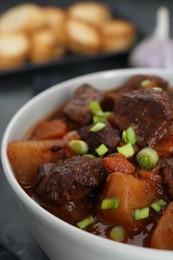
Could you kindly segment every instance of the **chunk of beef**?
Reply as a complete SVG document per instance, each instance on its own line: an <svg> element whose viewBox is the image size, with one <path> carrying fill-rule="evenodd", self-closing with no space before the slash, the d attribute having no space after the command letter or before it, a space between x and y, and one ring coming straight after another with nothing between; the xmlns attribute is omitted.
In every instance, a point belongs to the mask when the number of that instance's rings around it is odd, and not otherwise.
<svg viewBox="0 0 173 260"><path fill-rule="evenodd" d="M79 129L78 132L78 133L82 140L83 140L88 144L89 148L89 152L96 154L95 149L101 145L102 144L104 144L108 149L108 153L112 153L115 152L116 148L117 145L120 140L120 131L114 127L112 126L107 122L105 127L101 130L97 132L91 132L90 130L93 126L94 125L90 125Z"/></svg>
<svg viewBox="0 0 173 260"><path fill-rule="evenodd" d="M136 75L129 80L125 86L126 87L130 90L133 90L138 89L144 85L142 84L146 85L143 87L150 88L157 87L161 88L166 91L169 89L168 82L159 77L154 76L150 75Z"/></svg>
<svg viewBox="0 0 173 260"><path fill-rule="evenodd" d="M104 166L101 158L93 158L95 159L84 158L80 156L74 156L74 157L67 159L56 166L52 169L50 165L41 167L39 172L39 176L41 175L40 181L38 185L37 192L40 196L44 197L45 200L52 201L59 203L65 203L68 201L75 201L80 199L91 192L95 188L104 180L107 175L107 172Z"/></svg>
<svg viewBox="0 0 173 260"><path fill-rule="evenodd" d="M63 115L69 120L76 123L80 126L84 126L92 122L92 114L89 105L90 101L95 101L99 103L102 107L104 109L109 109L110 107L111 100L107 94L96 89L89 85L85 84L79 88L75 91L74 95L70 100L65 106L63 111Z"/></svg>
<svg viewBox="0 0 173 260"><path fill-rule="evenodd" d="M143 88L143 89L131 91L131 92L123 94L115 103L114 112L115 113L114 118L114 122L117 127L121 130L127 129L129 126L133 126L135 130L137 137L137 142L140 146L144 146L148 145L153 146L156 142L160 140L167 134L168 130L167 128L170 124L172 117L172 111L170 99L165 91L161 92L151 89L147 88Z"/></svg>
<svg viewBox="0 0 173 260"><path fill-rule="evenodd" d="M168 188L168 192L172 200L173 198L173 157L169 157L171 158L164 158L162 162L162 165L163 169L162 167L163 180L165 184Z"/></svg>
<svg viewBox="0 0 173 260"><path fill-rule="evenodd" d="M168 91L169 89L169 87L168 82L159 77L154 76L150 75L138 75L131 77L123 87L120 87L117 91L118 95L122 95L124 93L129 92L133 90L137 90L141 88L143 84L146 85L142 87L149 88L158 87L164 89L162 90Z"/></svg>

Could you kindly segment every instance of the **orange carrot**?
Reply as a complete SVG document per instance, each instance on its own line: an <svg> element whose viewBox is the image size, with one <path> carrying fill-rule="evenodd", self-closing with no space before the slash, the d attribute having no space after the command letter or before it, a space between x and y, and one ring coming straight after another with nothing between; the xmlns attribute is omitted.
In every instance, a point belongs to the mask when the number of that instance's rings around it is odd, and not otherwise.
<svg viewBox="0 0 173 260"><path fill-rule="evenodd" d="M149 180L154 181L158 183L162 183L162 176L152 171L148 171L141 169L140 169L138 173L139 178L146 180Z"/></svg>
<svg viewBox="0 0 173 260"><path fill-rule="evenodd" d="M33 132L30 137L30 140L44 140L61 138L68 132L68 128L66 124L62 121L58 119L57 120L45 121L43 122L39 125L36 128Z"/></svg>
<svg viewBox="0 0 173 260"><path fill-rule="evenodd" d="M127 159L122 155L120 154L116 154L113 156L103 158L104 164L107 170L111 173L115 172L119 172L128 174L132 174L133 175L135 171L135 168L133 164Z"/></svg>
<svg viewBox="0 0 173 260"><path fill-rule="evenodd" d="M156 144L154 148L157 152L160 157L167 155L173 154L173 133L170 133L166 135L167 136L162 139L161 140L161 141Z"/></svg>

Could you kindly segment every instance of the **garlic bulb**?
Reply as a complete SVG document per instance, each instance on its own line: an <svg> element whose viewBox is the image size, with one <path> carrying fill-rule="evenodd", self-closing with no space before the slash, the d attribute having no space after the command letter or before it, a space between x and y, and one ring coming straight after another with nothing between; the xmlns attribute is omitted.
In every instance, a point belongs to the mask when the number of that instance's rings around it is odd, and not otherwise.
<svg viewBox="0 0 173 260"><path fill-rule="evenodd" d="M169 10L165 7L160 7L157 12L157 18L156 27L153 34L149 37L144 40L135 47L134 48L131 53L129 59L129 65L133 67L147 67L168 68L173 68L173 40L170 38L169 33Z"/></svg>

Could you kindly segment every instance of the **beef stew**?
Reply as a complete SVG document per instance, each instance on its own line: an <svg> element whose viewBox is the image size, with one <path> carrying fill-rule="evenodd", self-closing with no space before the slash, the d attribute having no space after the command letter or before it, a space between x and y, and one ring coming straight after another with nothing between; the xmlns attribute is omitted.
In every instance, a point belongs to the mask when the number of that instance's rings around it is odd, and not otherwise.
<svg viewBox="0 0 173 260"><path fill-rule="evenodd" d="M50 117L45 119L33 128L26 140L15 141L8 144L8 156L17 179L22 187L34 200L51 213L73 225L84 230L106 238L125 243L148 247L173 250L173 213L172 209L173 189L173 172L172 168L173 156L173 137L172 118L173 120L171 87L163 79L153 76L139 75L131 78L124 86L106 92L100 91L89 85L85 84L78 88L71 99L59 109Z"/></svg>

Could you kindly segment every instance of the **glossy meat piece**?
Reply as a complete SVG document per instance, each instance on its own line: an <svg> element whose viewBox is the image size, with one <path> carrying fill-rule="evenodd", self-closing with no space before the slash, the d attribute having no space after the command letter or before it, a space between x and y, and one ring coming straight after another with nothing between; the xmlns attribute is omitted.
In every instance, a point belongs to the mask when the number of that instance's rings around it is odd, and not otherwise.
<svg viewBox="0 0 173 260"><path fill-rule="evenodd" d="M116 92L118 95L122 95L124 93L134 90L138 90L142 88L142 86L141 85L144 80L147 83L147 80L149 84L147 84L146 84L145 88L150 88L157 87L161 88L166 91L170 90L169 89L169 87L168 82L159 77L154 76L150 75L137 75L132 77L124 84L124 85L116 90Z"/></svg>
<svg viewBox="0 0 173 260"><path fill-rule="evenodd" d="M91 192L91 190L98 186L105 178L108 175L105 169L101 158L90 159L79 156L75 156L71 158L64 161L57 166L52 170L50 165L44 167L40 169L39 175L41 175L40 181L37 190L37 194L41 195L45 200L52 201L59 203L65 203L68 201L75 201L80 199Z"/></svg>
<svg viewBox="0 0 173 260"><path fill-rule="evenodd" d="M65 106L63 112L63 114L67 119L72 121L76 123L81 126L84 126L92 122L92 114L89 106L89 102L91 101L95 101L99 103L102 107L104 109L109 109L111 100L105 93L98 90L87 84L84 84L79 88L75 91L74 95Z"/></svg>
<svg viewBox="0 0 173 260"><path fill-rule="evenodd" d="M79 135L82 140L83 140L88 144L89 148L89 152L95 154L95 149L101 145L102 144L104 144L108 149L108 153L112 153L116 151L116 149L117 145L120 140L120 134L119 130L114 127L112 127L107 121L105 128L97 132L91 132L90 130L93 126L94 125L90 125L79 129L78 132Z"/></svg>
<svg viewBox="0 0 173 260"><path fill-rule="evenodd" d="M156 87L162 88L163 90L168 91L169 87L168 86L168 82L159 77L150 75L136 75L129 80L125 86L126 90L128 90L128 91L137 89L141 88L141 83L145 81L143 80L147 80L148 82L145 87L149 88Z"/></svg>
<svg viewBox="0 0 173 260"><path fill-rule="evenodd" d="M115 125L121 130L127 129L129 126L133 126L135 130L137 137L137 142L140 146L144 146L148 145L152 146L166 135L168 131L168 127L170 124L172 117L172 112L171 103L169 98L166 92L161 92L147 88L143 88L145 89L135 90L128 93L124 93L115 103L114 112L115 113L114 117L114 121Z"/></svg>
<svg viewBox="0 0 173 260"><path fill-rule="evenodd" d="M166 185L168 188L168 192L171 198L173 199L173 157L169 157L171 158L164 158L162 162L162 167L163 167L162 171L163 175L163 180Z"/></svg>

